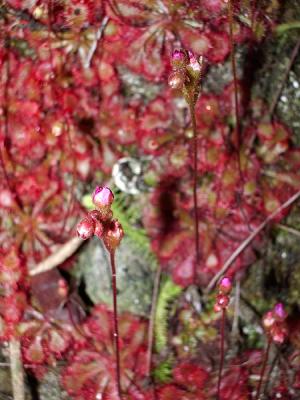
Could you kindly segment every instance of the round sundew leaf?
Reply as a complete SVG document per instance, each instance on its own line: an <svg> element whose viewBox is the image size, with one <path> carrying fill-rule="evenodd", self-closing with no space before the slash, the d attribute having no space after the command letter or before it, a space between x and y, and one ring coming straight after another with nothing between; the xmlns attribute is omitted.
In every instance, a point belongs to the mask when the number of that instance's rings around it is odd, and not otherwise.
<svg viewBox="0 0 300 400"><path fill-rule="evenodd" d="M270 123L262 123L258 125L257 129L258 135L261 140L272 140L274 137L274 129L272 124Z"/></svg>
<svg viewBox="0 0 300 400"><path fill-rule="evenodd" d="M29 344L24 344L23 349L23 353L25 358L29 363L38 364L42 364L45 360L45 353L44 348L42 344L42 339L41 335L38 335L32 338L29 338Z"/></svg>
<svg viewBox="0 0 300 400"><path fill-rule="evenodd" d="M70 337L68 333L64 332L60 331L62 330L49 329L47 333L48 335L48 339L47 344L50 351L59 354L63 353L68 347L70 343Z"/></svg>
<svg viewBox="0 0 300 400"><path fill-rule="evenodd" d="M175 367L173 374L174 378L179 384L187 387L190 389L203 389L208 379L209 375L207 371L203 368L198 365L186 362L183 362Z"/></svg>
<svg viewBox="0 0 300 400"><path fill-rule="evenodd" d="M2 317L0 315L0 339L3 338L5 338L6 334L6 325Z"/></svg>

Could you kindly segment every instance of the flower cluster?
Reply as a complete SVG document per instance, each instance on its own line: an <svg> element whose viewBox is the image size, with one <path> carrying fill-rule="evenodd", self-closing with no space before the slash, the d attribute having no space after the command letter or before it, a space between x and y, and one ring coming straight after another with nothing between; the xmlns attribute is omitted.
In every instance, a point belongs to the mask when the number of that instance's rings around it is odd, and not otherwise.
<svg viewBox="0 0 300 400"><path fill-rule="evenodd" d="M96 187L92 197L93 202L97 209L89 212L87 216L81 220L77 227L77 233L79 237L85 240L95 235L102 239L108 251L113 252L118 246L123 238L124 234L121 224L115 219L113 219L113 214L111 209L111 205L114 199L114 195L108 187Z"/></svg>
<svg viewBox="0 0 300 400"><path fill-rule="evenodd" d="M267 312L263 317L262 323L265 330L270 339L275 343L280 344L284 342L286 338L288 333L287 326L285 322L286 318L287 318L287 314L282 303L277 303L272 310Z"/></svg>
<svg viewBox="0 0 300 400"><path fill-rule="evenodd" d="M218 294L214 308L215 312L219 312L226 309L228 305L230 300L229 295L232 289L232 283L231 279L227 277L223 277L218 285Z"/></svg>

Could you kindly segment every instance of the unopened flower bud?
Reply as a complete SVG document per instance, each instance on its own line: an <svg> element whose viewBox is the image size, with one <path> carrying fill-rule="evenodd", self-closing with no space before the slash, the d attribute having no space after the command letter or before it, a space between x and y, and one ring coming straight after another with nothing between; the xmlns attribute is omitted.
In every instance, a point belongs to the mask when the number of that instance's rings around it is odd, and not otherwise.
<svg viewBox="0 0 300 400"><path fill-rule="evenodd" d="M222 307L219 307L221 306L217 303L215 303L214 306L214 311L217 313L222 311Z"/></svg>
<svg viewBox="0 0 300 400"><path fill-rule="evenodd" d="M95 224L92 218L88 217L86 217L82 219L77 226L77 234L80 238L84 240L88 239L94 235L95 225Z"/></svg>
<svg viewBox="0 0 300 400"><path fill-rule="evenodd" d="M97 221L101 221L101 213L97 210L93 210L89 212L88 211L88 216L92 218L95 222Z"/></svg>
<svg viewBox="0 0 300 400"><path fill-rule="evenodd" d="M231 279L227 277L223 277L220 282L219 285L219 292L222 294L227 294L231 292L232 288L232 283Z"/></svg>
<svg viewBox="0 0 300 400"><path fill-rule="evenodd" d="M94 233L98 238L102 238L104 230L103 224L99 221L95 221L95 228Z"/></svg>
<svg viewBox="0 0 300 400"><path fill-rule="evenodd" d="M221 294L217 296L217 304L221 307L219 308L224 309L228 306L229 302L229 297L227 295Z"/></svg>
<svg viewBox="0 0 300 400"><path fill-rule="evenodd" d="M270 334L272 338L273 341L278 344L282 344L285 340L287 335L287 331L285 327L281 324L275 324L271 329Z"/></svg>
<svg viewBox="0 0 300 400"><path fill-rule="evenodd" d="M171 63L174 69L183 68L188 64L189 60L187 53L184 50L180 49L175 49L172 54L171 61Z"/></svg>
<svg viewBox="0 0 300 400"><path fill-rule="evenodd" d="M95 206L99 208L110 207L114 199L114 196L112 192L108 187L104 187L98 186L94 191L93 195L92 196L92 200Z"/></svg>
<svg viewBox="0 0 300 400"><path fill-rule="evenodd" d="M262 321L262 323L265 329L268 330L274 325L275 321L275 319L272 311L268 311L268 312L264 314Z"/></svg>
<svg viewBox="0 0 300 400"><path fill-rule="evenodd" d="M168 85L173 89L181 89L183 86L185 82L185 74L181 72L177 71L176 71L172 73L171 73L168 79Z"/></svg>
<svg viewBox="0 0 300 400"><path fill-rule="evenodd" d="M120 223L116 220L112 220L109 226L105 231L103 235L103 241L106 247L109 252L114 251L119 245L124 235L124 232L122 227Z"/></svg>
<svg viewBox="0 0 300 400"><path fill-rule="evenodd" d="M282 322L286 319L287 315L287 314L282 303L278 303L274 306L273 313L274 317L278 322Z"/></svg>

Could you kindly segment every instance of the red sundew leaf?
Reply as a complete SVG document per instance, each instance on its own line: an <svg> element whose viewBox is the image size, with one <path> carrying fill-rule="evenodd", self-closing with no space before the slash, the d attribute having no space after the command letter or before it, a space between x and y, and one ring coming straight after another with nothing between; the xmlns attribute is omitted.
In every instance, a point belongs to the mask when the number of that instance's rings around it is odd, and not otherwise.
<svg viewBox="0 0 300 400"><path fill-rule="evenodd" d="M211 13L218 14L226 9L226 3L223 1L225 0L200 0L200 3L201 7L202 7L210 13L210 17L211 15ZM216 17L215 14L214 17Z"/></svg>
<svg viewBox="0 0 300 400"><path fill-rule="evenodd" d="M1 304L0 309L1 313L3 317L7 322L16 323L20 321L23 315L23 313L27 305L27 302L25 293L19 290L7 296L5 296Z"/></svg>
<svg viewBox="0 0 300 400"><path fill-rule="evenodd" d="M52 329L50 328L47 332L47 345L50 352L55 354L57 356L61 356L68 348L70 346L71 338L70 334L61 330L56 329Z"/></svg>
<svg viewBox="0 0 300 400"><path fill-rule="evenodd" d="M180 231L182 232L176 232L178 233L173 232L165 237L163 241L161 242L160 247L158 251L159 253L159 257L164 260L168 260L169 259L173 256L175 251L181 248L182 244L182 242L188 238L190 236L188 232L184 231Z"/></svg>
<svg viewBox="0 0 300 400"><path fill-rule="evenodd" d="M131 69L135 72L143 75L148 79L155 81L160 81L163 77L166 70L166 66L169 65L169 55L171 51L169 47L168 43L164 44L165 40L163 33L159 27L157 31L155 27L151 27L150 30L144 30L142 35L140 30L131 33L133 33L131 38L128 37L128 45L124 48L122 56L122 61Z"/></svg>
<svg viewBox="0 0 300 400"><path fill-rule="evenodd" d="M113 322L113 316L111 311L105 305L100 305L93 310L92 315L86 322L84 328L87 333L89 342L84 349L80 350L70 359L69 364L65 369L63 373L62 380L64 386L70 395L75 398L88 390L95 394L100 393L105 398L117 400L117 388L115 376L115 360L112 330ZM127 313L121 315L119 319L121 354L121 379L124 392L131 384L129 376L133 379L142 378L145 376L146 355L145 346L146 326L144 322Z"/></svg>
<svg viewBox="0 0 300 400"><path fill-rule="evenodd" d="M32 364L42 364L44 363L46 358L46 354L45 349L42 343L42 336L39 334L35 336L30 338L26 339L22 346L24 359L29 363Z"/></svg>
<svg viewBox="0 0 300 400"><path fill-rule="evenodd" d="M179 262L175 266L172 271L173 282L183 287L186 287L193 283L194 280L193 271L194 266L195 262L195 256L193 253L193 248L190 249L191 253L191 254Z"/></svg>
<svg viewBox="0 0 300 400"><path fill-rule="evenodd" d="M232 367L230 372L226 374L222 377L221 388L221 396L222 400L249 400L250 393L248 387L248 373L244 369L240 368Z"/></svg>
<svg viewBox="0 0 300 400"><path fill-rule="evenodd" d="M220 111L219 102L220 102L219 98L217 96L209 95L202 95L197 102L195 110L197 122L197 124L204 124L210 126L217 123L216 122L221 118Z"/></svg>
<svg viewBox="0 0 300 400"><path fill-rule="evenodd" d="M213 63L218 63L222 62L226 59L230 52L230 44L228 35L224 32L209 32L207 35L209 39L211 44L211 48L207 55L206 55L209 61Z"/></svg>
<svg viewBox="0 0 300 400"><path fill-rule="evenodd" d="M209 36L205 33L200 30L191 29L185 28L187 27L183 27L179 29L179 33L184 48L190 49L197 55L202 55L208 57L209 52L212 51L212 43Z"/></svg>
<svg viewBox="0 0 300 400"><path fill-rule="evenodd" d="M112 9L114 12L115 16L120 17L121 22L129 23L134 26L143 26L152 24L156 18L155 8L153 9L153 5L155 7L155 3L149 1L137 0L120 0L116 1L112 1L111 4Z"/></svg>
<svg viewBox="0 0 300 400"><path fill-rule="evenodd" d="M172 400L176 399L185 400L205 400L205 396L200 393L190 393L179 388L174 385L170 384L169 384L158 390L158 399L161 400Z"/></svg>
<svg viewBox="0 0 300 400"><path fill-rule="evenodd" d="M173 376L176 382L181 385L193 390L198 389L203 389L208 381L209 375L207 371L203 368L195 364L184 362L175 367L173 371Z"/></svg>

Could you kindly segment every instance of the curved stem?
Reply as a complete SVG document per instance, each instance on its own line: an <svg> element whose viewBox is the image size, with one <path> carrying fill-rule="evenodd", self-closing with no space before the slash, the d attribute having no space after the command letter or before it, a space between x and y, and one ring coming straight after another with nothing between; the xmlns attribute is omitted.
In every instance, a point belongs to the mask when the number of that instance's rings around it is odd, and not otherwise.
<svg viewBox="0 0 300 400"><path fill-rule="evenodd" d="M267 348L265 352L264 357L263 363L260 375L260 379L257 390L255 400L259 400L260 396L261 389L265 372L267 363L268 360L271 343L271 338L269 338L268 341Z"/></svg>
<svg viewBox="0 0 300 400"><path fill-rule="evenodd" d="M270 118L272 119L275 110L278 102L283 89L285 85L292 67L297 57L300 47L300 39L299 39L294 47L289 61L287 65L280 84L275 94L270 106L269 110Z"/></svg>
<svg viewBox="0 0 300 400"><path fill-rule="evenodd" d="M231 255L226 261L222 268L218 272L211 280L207 286L204 292L209 292L215 285L222 275L224 275L233 263L238 257L248 246L254 239L268 224L268 223L285 209L287 208L300 198L300 190L299 190L265 219L239 246Z"/></svg>
<svg viewBox="0 0 300 400"><path fill-rule="evenodd" d="M199 234L199 229L198 210L197 187L197 180L198 148L197 131L194 105L190 105L190 111L192 123L193 137L193 192L194 214L194 220L195 240L196 258L194 266L193 276L193 280L194 284L196 283L197 267L200 261L200 257Z"/></svg>
<svg viewBox="0 0 300 400"><path fill-rule="evenodd" d="M220 400L220 391L221 387L222 373L224 361L224 347L225 333L224 335L225 329L225 322L226 310L224 309L222 310L221 329L221 333L220 352L220 360L218 376L217 396L217 399Z"/></svg>
<svg viewBox="0 0 300 400"><path fill-rule="evenodd" d="M113 332L114 339L116 358L116 378L119 397L121 400L122 398L121 393L121 389L120 366L120 354L119 337L118 322L117 299L117 293L116 274L115 257L115 253L112 249L112 251L110 251L110 256L112 275L113 302L114 325L114 334Z"/></svg>

